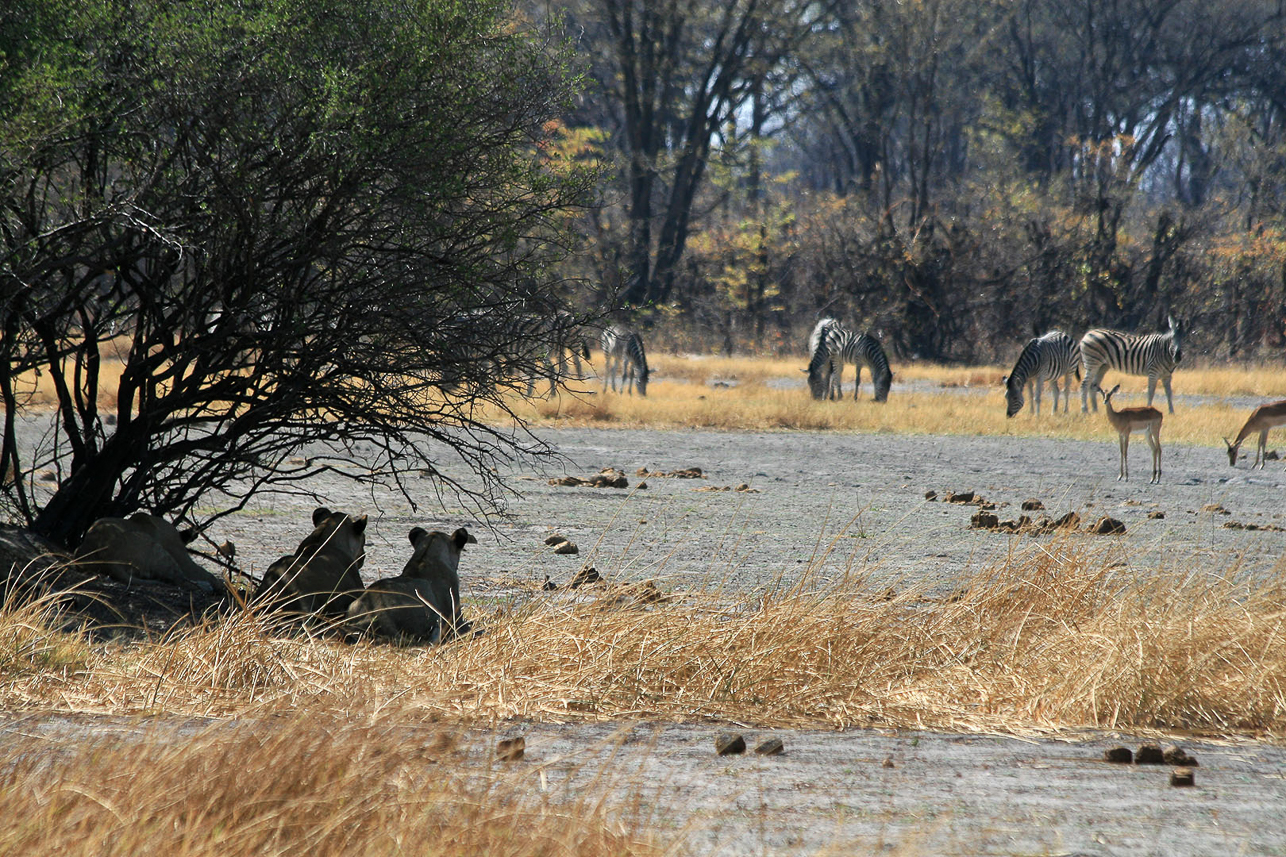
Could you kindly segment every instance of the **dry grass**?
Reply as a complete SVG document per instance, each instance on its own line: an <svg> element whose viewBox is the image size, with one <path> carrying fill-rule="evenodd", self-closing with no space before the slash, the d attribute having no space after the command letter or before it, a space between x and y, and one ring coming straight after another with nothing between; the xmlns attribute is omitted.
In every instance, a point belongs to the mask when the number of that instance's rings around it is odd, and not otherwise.
<svg viewBox="0 0 1286 857"><path fill-rule="evenodd" d="M975 574L954 599L932 598L913 585L890 599L856 577L821 591L809 576L792 588L737 603L725 595L699 594L648 607L573 605L554 596L484 618L485 636L437 648L404 648L277 635L260 618L245 615L191 630L172 639L126 646L95 646L46 631L29 613L11 610L0 619L0 639L28 639L2 676L4 708L257 717L298 710L330 711L349 717L378 717L392 709L414 718L657 719L727 718L763 726L843 727L869 724L961 730L1021 731L1089 727L1286 736L1286 604L1280 567L1274 580L1254 586L1217 575L1128 568L1116 556L1071 537L1050 545L1028 547L1003 566ZM49 670L41 653L55 650L63 666Z"/></svg>
<svg viewBox="0 0 1286 857"><path fill-rule="evenodd" d="M68 747L53 741L36 751L30 741L0 749L0 854L121 855L157 854L172 857L302 854L323 856L504 854L518 857L545 855L641 855L662 853L609 810L600 790L581 797L563 794L533 796L530 768L511 770L459 745L451 731L440 727L341 723L310 716L263 723L213 726L193 735L178 734L174 724Z"/></svg>

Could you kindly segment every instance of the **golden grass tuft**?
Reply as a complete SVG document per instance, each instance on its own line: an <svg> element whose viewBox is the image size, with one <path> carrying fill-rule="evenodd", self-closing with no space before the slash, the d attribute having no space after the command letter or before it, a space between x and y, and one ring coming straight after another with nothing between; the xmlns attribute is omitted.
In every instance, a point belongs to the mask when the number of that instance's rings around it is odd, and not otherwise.
<svg viewBox="0 0 1286 857"><path fill-rule="evenodd" d="M826 587L811 581L738 599L726 593L697 593L645 608L604 598L581 604L552 596L483 617L484 636L439 647L407 647L281 636L253 615L212 623L162 641L97 648L94 658L52 680L23 670L6 675L4 707L215 716L262 715L305 708L369 716L395 708L414 718L673 719L725 718L766 727L848 727L875 724L898 727L1020 732L1080 728L1183 730L1219 734L1286 735L1286 602L1280 567L1272 580L1254 585L1214 574L1131 568L1081 535L1050 544L1026 546L1003 565L978 572L951 599L912 585L893 596L856 576ZM0 617L0 640L18 620L11 611Z"/></svg>
<svg viewBox="0 0 1286 857"><path fill-rule="evenodd" d="M312 715L276 721L212 726L193 735L181 734L174 724L68 747L52 742L35 753L32 742L11 743L0 752L0 852L8 854L160 854L185 857L303 853L321 856L506 854L515 857L557 854L572 857L661 853L606 810L604 801L593 796L532 797L530 769L509 770L460 746L449 729L372 724L345 724Z"/></svg>

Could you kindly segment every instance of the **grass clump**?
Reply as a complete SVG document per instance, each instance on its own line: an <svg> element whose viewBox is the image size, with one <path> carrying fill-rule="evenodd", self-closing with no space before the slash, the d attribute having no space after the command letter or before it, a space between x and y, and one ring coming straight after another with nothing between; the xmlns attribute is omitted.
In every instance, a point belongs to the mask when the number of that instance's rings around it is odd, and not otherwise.
<svg viewBox="0 0 1286 857"><path fill-rule="evenodd" d="M564 795L534 796L522 781L530 772L508 771L460 746L449 729L395 726L387 723L345 724L312 715L271 722L216 725L185 735L172 723L86 743L59 745L56 738L35 752L29 742L0 749L0 854L112 855L160 854L189 857L300 853L323 856L504 854L519 857L556 854L574 856L661 854L591 798Z"/></svg>
<svg viewBox="0 0 1286 857"><path fill-rule="evenodd" d="M101 648L93 659L53 684L29 670L5 675L5 707L220 716L261 716L306 708L366 717L396 709L415 719L730 719L767 727L852 727L861 725L1016 732L1084 728L1185 730L1215 734L1286 735L1286 606L1280 577L1254 585L1207 573L1178 576L1171 570L1130 568L1077 536L1021 550L1002 565L973 574L951 598L913 584L893 593L855 577L825 587L808 577L793 587L743 597L714 592L643 604L610 591L581 603L550 594L513 610L497 609L484 619L485 635L439 647L401 647L281 635L253 615L191 629L167 640ZM0 618L0 639L17 619L7 613Z"/></svg>

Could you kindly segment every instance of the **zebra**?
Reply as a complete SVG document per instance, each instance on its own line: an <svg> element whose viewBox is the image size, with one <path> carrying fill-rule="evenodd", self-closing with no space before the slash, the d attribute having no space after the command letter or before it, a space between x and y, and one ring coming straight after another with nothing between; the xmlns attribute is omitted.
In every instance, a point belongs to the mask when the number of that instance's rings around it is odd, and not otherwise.
<svg viewBox="0 0 1286 857"><path fill-rule="evenodd" d="M1172 317L1168 317L1168 332L1146 335L1134 334L1105 329L1090 329L1080 340L1080 352L1082 364L1082 413L1088 413L1087 400L1088 391L1099 386L1106 372L1111 369L1128 374L1148 376L1148 406L1152 403L1158 378L1163 382L1170 414L1174 413L1172 398L1171 379L1173 371L1182 360L1181 337L1181 325ZM1098 409L1097 399L1092 396L1094 412Z"/></svg>
<svg viewBox="0 0 1286 857"><path fill-rule="evenodd" d="M527 398L532 397L540 368L549 382L550 388L549 395L553 397L559 383L565 379L580 380L584 378L581 358L588 360L590 355L588 342L581 331L580 324L570 312L558 310L545 331L546 342L536 346L535 363L527 377ZM567 352L570 352L575 371L574 375L567 375Z"/></svg>
<svg viewBox="0 0 1286 857"><path fill-rule="evenodd" d="M855 365L854 400L858 397L862 364L871 370L875 402L885 402L891 385L892 375L886 355L878 340L866 333L855 333L845 328L833 318L824 318L818 322L810 336L811 360L807 370L812 398L817 399L842 397L842 372L845 361Z"/></svg>
<svg viewBox="0 0 1286 857"><path fill-rule="evenodd" d="M1057 413L1060 390L1059 379L1064 377L1064 413L1068 412L1070 406L1072 375L1081 380L1080 359L1075 342L1062 331L1054 330L1028 341L1009 375L1002 380L1006 387L1007 417L1013 418L1024 405L1024 387L1030 384L1036 417L1040 414L1042 389L1046 380L1050 382L1054 399L1054 413Z"/></svg>
<svg viewBox="0 0 1286 857"><path fill-rule="evenodd" d="M601 339L601 345L604 356L604 368L603 389L606 390L610 379L612 390L616 391L616 370L621 371L621 391L626 392L628 383L631 393L636 385L639 396L645 397L649 373L645 352L642 339L638 333L620 325L611 325L604 330Z"/></svg>

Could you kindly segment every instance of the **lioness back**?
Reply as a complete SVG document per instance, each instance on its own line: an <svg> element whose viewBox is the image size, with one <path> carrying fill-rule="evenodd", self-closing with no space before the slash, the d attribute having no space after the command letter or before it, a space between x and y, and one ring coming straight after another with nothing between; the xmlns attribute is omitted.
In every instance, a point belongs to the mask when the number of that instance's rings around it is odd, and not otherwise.
<svg viewBox="0 0 1286 857"><path fill-rule="evenodd" d="M342 617L363 588L359 572L364 563L366 516L355 517L320 507L313 512L314 530L301 541L294 554L282 557L269 566L255 594L255 598L273 606L304 613L322 613Z"/></svg>
<svg viewBox="0 0 1286 857"><path fill-rule="evenodd" d="M460 603L458 569L460 554L466 544L477 542L463 527L449 535L439 531L428 532L417 526L407 535L414 549L400 576L374 582L348 609L349 621L359 629L393 638L402 637L433 642L451 634L464 633L468 626L463 620Z"/></svg>

